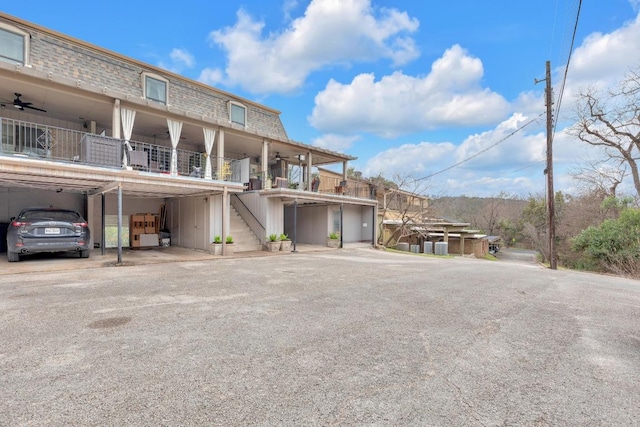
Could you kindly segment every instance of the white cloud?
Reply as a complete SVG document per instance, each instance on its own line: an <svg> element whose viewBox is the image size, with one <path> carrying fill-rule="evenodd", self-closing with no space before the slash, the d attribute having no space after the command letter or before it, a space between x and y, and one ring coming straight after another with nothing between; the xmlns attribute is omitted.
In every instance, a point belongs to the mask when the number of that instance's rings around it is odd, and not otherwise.
<svg viewBox="0 0 640 427"><path fill-rule="evenodd" d="M389 177L396 175L400 175L425 176L437 171L450 161L456 150L456 146L452 143L448 142L435 143L429 142L422 142L415 144L406 144L383 151L368 160L362 172L366 176L376 176L379 174Z"/></svg>
<svg viewBox="0 0 640 427"><path fill-rule="evenodd" d="M438 192L444 191L449 194L473 194L489 196L504 191L509 193L526 195L534 190L542 182L542 178L538 181L532 180L530 176L540 176L543 169L546 150L546 137L544 133L537 132L531 133L530 125L510 136L517 129L532 120L520 114L515 114L500 124L493 130L469 136L459 145L449 142L422 142L415 144L407 144L381 152L369 160L363 169L364 176L374 176L380 173L387 177L409 174L415 178L423 178L435 175L430 180L437 185L444 185L445 189L437 189ZM451 167L462 162L459 166ZM483 151L481 155L473 157Z"/></svg>
<svg viewBox="0 0 640 427"><path fill-rule="evenodd" d="M181 64L188 68L192 68L195 64L195 60L192 54L190 54L187 50L175 48L170 52L170 57L173 62L177 64Z"/></svg>
<svg viewBox="0 0 640 427"><path fill-rule="evenodd" d="M205 68L201 73L198 80L209 85L214 86L218 85L224 81L224 75L222 70L210 68Z"/></svg>
<svg viewBox="0 0 640 427"><path fill-rule="evenodd" d="M298 0L285 0L283 6L283 12L285 21L289 21L293 18L292 17L291 13L298 7Z"/></svg>
<svg viewBox="0 0 640 427"><path fill-rule="evenodd" d="M534 127L535 122L528 124L536 118L527 118L518 112L500 124L493 130L468 136L457 149L455 157L456 163L470 159L460 167L467 169L488 170L503 170L508 169L512 170L533 163L540 162L545 159L546 145L546 133L527 133L529 126Z"/></svg>
<svg viewBox="0 0 640 427"><path fill-rule="evenodd" d="M632 66L637 64L640 56L640 14L635 19L627 23L620 28L610 33L591 33L573 53L568 74L570 84L574 86L583 86L588 85L603 88L617 83L620 79Z"/></svg>
<svg viewBox="0 0 640 427"><path fill-rule="evenodd" d="M367 132L386 137L449 126L469 126L493 123L505 117L509 110L509 103L500 95L480 86L484 68L480 59L470 56L461 46L455 45L446 51L443 56L434 62L430 73L424 77L408 76L399 71L375 81L374 74L361 74L355 77L350 84L341 84L332 79L323 91L316 96L314 109L309 119L311 124L322 131L340 133Z"/></svg>
<svg viewBox="0 0 640 427"><path fill-rule="evenodd" d="M185 68L192 68L195 64L195 59L191 53L184 49L174 48L169 55L169 63L161 61L158 66L172 72L180 74Z"/></svg>
<svg viewBox="0 0 640 427"><path fill-rule="evenodd" d="M224 83L233 86L240 86L253 93L290 93L302 87L308 75L315 70L332 65L364 61L373 61L382 58L390 59L396 66L417 58L418 52L414 42L407 34L416 31L419 24L417 20L395 9L372 9L370 0L312 0L302 17L295 19L285 31L263 36L264 22L255 21L243 10L238 11L238 20L234 26L214 31L210 35L210 41L227 52L227 65L224 71ZM223 73L220 71L213 71L214 76ZM210 70L203 70L204 75L210 74Z"/></svg>
<svg viewBox="0 0 640 427"><path fill-rule="evenodd" d="M312 142L312 146L313 145L330 150L340 152L345 152L352 146L354 142L360 139L360 136L347 136L332 134L326 134L316 139Z"/></svg>

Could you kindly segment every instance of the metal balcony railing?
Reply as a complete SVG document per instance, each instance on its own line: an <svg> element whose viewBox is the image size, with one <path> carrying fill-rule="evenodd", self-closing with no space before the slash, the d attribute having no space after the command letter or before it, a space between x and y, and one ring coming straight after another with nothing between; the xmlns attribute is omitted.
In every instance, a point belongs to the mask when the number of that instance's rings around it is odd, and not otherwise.
<svg viewBox="0 0 640 427"><path fill-rule="evenodd" d="M0 154L9 154L37 158L42 158L63 161L78 161L81 153L81 140L86 133L57 127L4 118L0 118Z"/></svg>
<svg viewBox="0 0 640 427"><path fill-rule="evenodd" d="M0 155L11 155L64 162L70 162L122 169L124 157L131 169L155 173L170 174L172 147L133 141L127 144L121 139L63 128L0 117ZM205 178L206 154L177 148L177 175ZM241 182L240 163L234 159L211 157L212 179L236 182Z"/></svg>

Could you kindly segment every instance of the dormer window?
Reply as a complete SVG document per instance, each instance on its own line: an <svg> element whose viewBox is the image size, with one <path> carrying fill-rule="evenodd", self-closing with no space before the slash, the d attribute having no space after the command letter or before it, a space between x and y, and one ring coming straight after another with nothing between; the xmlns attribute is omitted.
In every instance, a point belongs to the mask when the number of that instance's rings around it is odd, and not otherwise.
<svg viewBox="0 0 640 427"><path fill-rule="evenodd" d="M229 103L229 116L232 123L238 124L246 127L246 108L244 105L231 101Z"/></svg>
<svg viewBox="0 0 640 427"><path fill-rule="evenodd" d="M165 79L157 75L147 73L143 73L143 78L144 98L150 100L163 104L167 105L168 93L168 81Z"/></svg>
<svg viewBox="0 0 640 427"><path fill-rule="evenodd" d="M0 61L26 66L29 65L29 42L30 38L28 33L20 29L4 23L0 23Z"/></svg>

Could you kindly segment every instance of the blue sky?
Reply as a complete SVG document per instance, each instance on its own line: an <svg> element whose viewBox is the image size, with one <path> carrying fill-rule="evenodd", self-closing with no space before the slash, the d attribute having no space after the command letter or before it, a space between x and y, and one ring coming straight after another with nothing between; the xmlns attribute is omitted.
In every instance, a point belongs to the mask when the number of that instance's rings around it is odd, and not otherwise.
<svg viewBox="0 0 640 427"><path fill-rule="evenodd" d="M534 85L534 78L544 78L545 61L551 60L554 91L558 94L578 10L579 0L540 0L535 3L509 0L476 1L352 0L299 0L224 2L184 0L169 7L150 7L142 1L72 2L8 2L1 7L4 12L134 58L151 63L280 110L290 139L358 156L353 165L367 176L382 174L388 178L406 180L429 176L458 163L464 163L406 188L434 195L492 196L502 192L523 196L545 192L544 162L545 156L544 83ZM554 145L555 189L573 193L578 190L567 173L599 154L573 140L562 131L570 122L575 93L589 86L604 87L616 84L631 67L640 65L640 0L585 1L582 7ZM531 121L526 128L507 138L515 129Z"/></svg>

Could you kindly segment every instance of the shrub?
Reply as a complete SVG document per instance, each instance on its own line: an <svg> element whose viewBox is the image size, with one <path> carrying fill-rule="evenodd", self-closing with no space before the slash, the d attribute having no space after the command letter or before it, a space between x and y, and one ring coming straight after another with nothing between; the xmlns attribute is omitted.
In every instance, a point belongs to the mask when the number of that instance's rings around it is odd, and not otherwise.
<svg viewBox="0 0 640 427"><path fill-rule="evenodd" d="M278 241L278 235L276 234L270 234L269 237L269 241L273 242Z"/></svg>
<svg viewBox="0 0 640 427"><path fill-rule="evenodd" d="M226 243L228 244L232 244L234 243L233 238L233 237L229 235L229 236L226 237Z"/></svg>
<svg viewBox="0 0 640 427"><path fill-rule="evenodd" d="M218 235L214 237L213 243L219 244L222 243L222 240L220 236Z"/></svg>
<svg viewBox="0 0 640 427"><path fill-rule="evenodd" d="M605 221L596 227L592 226L580 233L572 242L572 249L581 253L586 258L575 263L587 268L593 265L598 265L604 271L636 277L640 274L640 209L625 209L621 213L619 218L614 220L610 219Z"/></svg>

